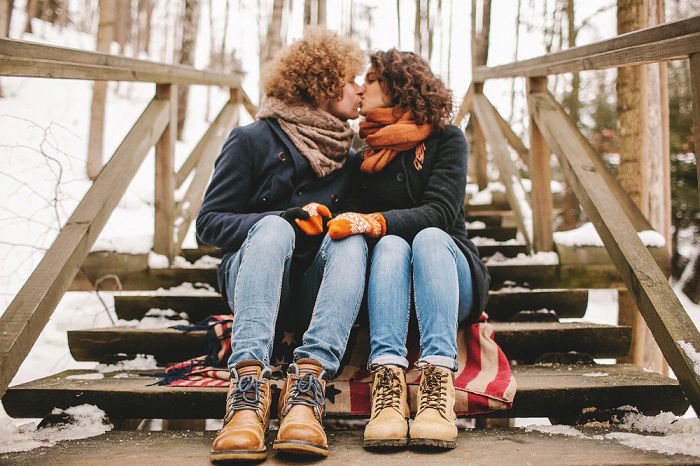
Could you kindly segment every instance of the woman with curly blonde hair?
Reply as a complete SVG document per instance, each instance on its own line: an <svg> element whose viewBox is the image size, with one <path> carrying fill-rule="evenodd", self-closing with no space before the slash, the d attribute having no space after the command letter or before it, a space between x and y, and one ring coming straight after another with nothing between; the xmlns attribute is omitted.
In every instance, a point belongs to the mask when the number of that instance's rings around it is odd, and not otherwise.
<svg viewBox="0 0 700 466"><path fill-rule="evenodd" d="M465 193L467 162L467 143L460 129L448 124L452 109L451 93L422 58L413 53L393 49L371 55L371 66L365 77L360 114L366 118L360 125L360 135L368 145L353 185L357 187L350 205L356 211L341 214L328 223L331 238L342 240L360 233L373 239L367 292L370 326L370 350L369 367L373 374L371 419L363 434L367 447L413 445L449 448L455 448L457 433L454 408L455 394L453 374L457 369L457 328L459 324L476 322L485 306L488 295L489 276L475 246L467 237L463 204ZM420 337L420 357L416 365L421 371L416 417L409 427L407 421L409 416L405 371L408 367L406 337L412 307L416 314Z"/></svg>
<svg viewBox="0 0 700 466"><path fill-rule="evenodd" d="M264 78L265 95L256 122L233 130L223 147L197 219L197 234L202 242L222 249L223 258L218 271L220 290L233 314L229 368L231 376L223 428L214 441L211 460L257 460L266 458L265 438L270 414L271 391L269 366L278 315L285 328L290 322L305 331L302 345L296 348L280 398L280 426L273 449L295 453L328 456L328 444L321 421L325 404L325 382L337 371L364 292L367 246L362 236L334 242L322 235L326 219L339 208L348 188L354 159L349 156L353 133L346 120L358 117L360 87L353 81L363 65L363 56L355 42L324 29L311 29L302 38L278 52ZM357 258L350 264L344 263L347 256Z"/></svg>

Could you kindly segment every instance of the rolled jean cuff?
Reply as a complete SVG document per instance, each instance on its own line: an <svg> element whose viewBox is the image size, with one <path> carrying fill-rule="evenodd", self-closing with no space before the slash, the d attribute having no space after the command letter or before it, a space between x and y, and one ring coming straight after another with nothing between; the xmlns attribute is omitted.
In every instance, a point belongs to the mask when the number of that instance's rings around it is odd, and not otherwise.
<svg viewBox="0 0 700 466"><path fill-rule="evenodd" d="M433 355L431 356L426 356L416 361L415 365L417 368L421 368L427 364L429 364L442 367L455 372L458 370L458 366L456 360L452 358L444 356Z"/></svg>
<svg viewBox="0 0 700 466"><path fill-rule="evenodd" d="M408 360L404 357L395 355L381 355L369 361L367 366L368 370L372 371L372 366L385 365L394 365L406 369L408 368L409 364Z"/></svg>

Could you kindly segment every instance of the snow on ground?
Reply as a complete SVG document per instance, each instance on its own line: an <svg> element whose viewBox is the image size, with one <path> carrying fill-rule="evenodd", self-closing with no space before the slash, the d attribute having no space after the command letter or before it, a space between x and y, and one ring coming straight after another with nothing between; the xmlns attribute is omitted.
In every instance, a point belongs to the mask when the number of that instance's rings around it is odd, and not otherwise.
<svg viewBox="0 0 700 466"><path fill-rule="evenodd" d="M38 421L27 422L19 426L16 425L5 418L0 418L0 453L27 451L39 447L49 447L55 445L57 441L80 439L100 435L112 429L112 425L108 423L104 412L95 406L85 404L63 410L59 409L54 409L51 414L67 421L65 424L37 428Z"/></svg>
<svg viewBox="0 0 700 466"><path fill-rule="evenodd" d="M682 341L677 341L678 345L682 348L686 355L693 363L693 367L696 374L700 377L700 354L693 346L690 342Z"/></svg>
<svg viewBox="0 0 700 466"><path fill-rule="evenodd" d="M587 222L580 227L572 230L557 232L553 233L555 243L567 246L596 246L603 247L604 245L594 226L591 222ZM665 244L665 240L661 234L652 230L637 232L644 245L650 247L663 247Z"/></svg>
<svg viewBox="0 0 700 466"><path fill-rule="evenodd" d="M559 263L557 252L539 252L531 255L520 253L515 257L511 258L505 257L501 252L497 252L485 261L487 265L551 265Z"/></svg>

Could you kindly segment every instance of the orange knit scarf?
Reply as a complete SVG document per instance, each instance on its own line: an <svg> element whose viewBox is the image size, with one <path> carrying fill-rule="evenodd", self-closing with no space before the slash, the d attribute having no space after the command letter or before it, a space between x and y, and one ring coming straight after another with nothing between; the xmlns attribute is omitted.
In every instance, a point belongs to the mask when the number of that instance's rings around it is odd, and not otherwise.
<svg viewBox="0 0 700 466"><path fill-rule="evenodd" d="M397 111L393 108L384 107L371 110L367 113L365 121L360 123L360 135L370 147L363 154L363 161L361 165L361 170L367 173L375 173L379 172L394 159L399 152L416 148L414 162L415 170L421 170L424 158L425 146L423 142L432 132L432 126L428 124L417 125L409 111ZM396 113L400 115L397 119Z"/></svg>

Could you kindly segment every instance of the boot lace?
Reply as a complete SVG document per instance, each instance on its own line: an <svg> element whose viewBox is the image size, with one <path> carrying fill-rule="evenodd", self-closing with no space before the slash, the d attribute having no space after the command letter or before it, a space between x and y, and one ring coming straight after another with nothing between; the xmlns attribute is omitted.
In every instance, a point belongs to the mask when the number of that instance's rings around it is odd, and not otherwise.
<svg viewBox="0 0 700 466"><path fill-rule="evenodd" d="M315 409L325 407L325 393L321 381L311 373L307 373L301 377L292 377L293 384L290 389L290 396L287 402L291 405L299 404L309 406Z"/></svg>
<svg viewBox="0 0 700 466"><path fill-rule="evenodd" d="M269 377L270 370L266 368L257 379L254 375L248 375L238 378L235 388L231 391L227 400L227 414L224 420L224 423L228 422L235 412L239 410L257 410L260 417L260 412L263 408L261 401L261 386L268 382L264 378L265 376Z"/></svg>
<svg viewBox="0 0 700 466"><path fill-rule="evenodd" d="M417 415L425 410L430 408L438 410L444 416L446 415L447 393L447 384L446 377L449 376L433 366L429 365L423 369L423 378L421 382L421 396L419 409Z"/></svg>
<svg viewBox="0 0 700 466"><path fill-rule="evenodd" d="M386 368L378 370L376 377L378 378L373 395L374 407L377 412L385 408L393 408L400 409L401 381L397 373Z"/></svg>

